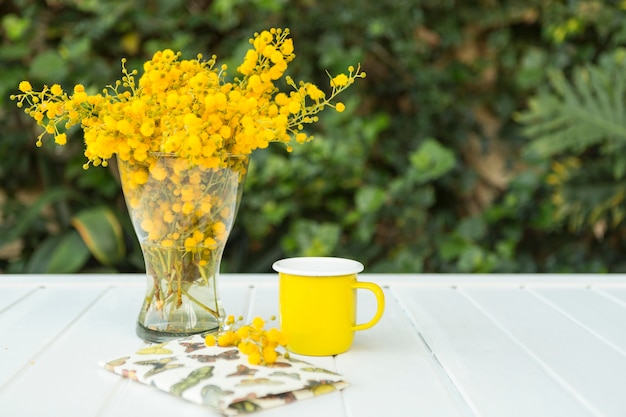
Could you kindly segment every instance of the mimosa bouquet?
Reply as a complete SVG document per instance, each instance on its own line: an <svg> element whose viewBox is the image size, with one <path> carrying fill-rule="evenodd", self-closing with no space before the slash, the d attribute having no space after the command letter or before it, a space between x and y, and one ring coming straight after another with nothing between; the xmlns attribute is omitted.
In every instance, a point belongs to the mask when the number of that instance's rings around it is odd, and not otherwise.
<svg viewBox="0 0 626 417"><path fill-rule="evenodd" d="M242 76L226 82L227 66L217 64L216 55L205 61L200 53L195 60L180 60L181 54L168 50L156 52L151 60L144 64L142 77L136 82L137 70L129 71L122 59L122 78L98 94L88 94L82 84L76 85L70 96L57 84L35 91L27 80L19 84L20 93L10 97L44 128L36 143L41 146L45 135L52 135L56 144L63 145L67 142L66 129L79 124L84 132L86 164L105 165L115 153L120 160L133 164L152 165L160 152L188 159L194 165L216 167L223 163L227 154L249 155L254 149L267 147L270 142L305 142L313 138L302 131L305 125L319 121L316 114L328 106L340 112L346 108L342 102L332 103L336 96L365 74L358 68L348 67L348 73L330 77L331 94L327 96L318 86L309 82L296 82L284 74L289 64L295 57L293 43L288 29L272 29L255 35L250 41L252 47L237 70ZM287 92L280 91L275 83L283 77L290 88Z"/></svg>
<svg viewBox="0 0 626 417"><path fill-rule="evenodd" d="M216 319L223 317L216 287L216 277L223 248L234 220L247 168L248 157L256 148L266 148L270 142L283 142L289 151L294 143L304 143L314 138L304 132L304 126L318 121L317 113L329 106L341 113L345 104L335 101L336 96L366 74L359 68L349 67L347 72L329 77L331 91L328 95L314 83L297 81L285 75L288 65L295 57L293 43L288 29L272 29L253 35L251 46L237 70L240 75L228 82L226 65L218 65L216 56L204 61L202 54L191 60L181 59L181 54L168 49L157 52L143 66L143 72L137 81L138 70L127 70L126 60L122 59L122 78L94 95L78 83L69 94L57 83L36 92L27 80L19 84L20 93L10 97L44 129L36 141L40 147L46 137L52 137L57 145L67 143L67 129L78 124L84 132L86 170L90 166L106 166L113 155L117 156L126 202L144 253L147 273L152 280L144 305L144 327L157 332L165 331L178 334L192 333L207 327L206 323L198 324L200 315L206 313ZM196 283L212 289L208 293L196 290ZM288 89L282 92L276 81L283 80Z"/></svg>

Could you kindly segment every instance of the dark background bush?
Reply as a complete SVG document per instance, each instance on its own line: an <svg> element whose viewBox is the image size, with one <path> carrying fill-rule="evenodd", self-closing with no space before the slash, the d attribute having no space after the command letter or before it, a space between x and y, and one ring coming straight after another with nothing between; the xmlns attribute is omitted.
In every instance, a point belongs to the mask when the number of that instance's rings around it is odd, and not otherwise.
<svg viewBox="0 0 626 417"><path fill-rule="evenodd" d="M98 89L120 78L120 58L127 57L129 68L139 68L158 49L182 50L184 57L216 54L234 72L254 32L273 27L290 27L298 56L290 68L291 76L327 85L326 70L334 74L359 61L368 75L342 96L348 107L345 113L325 112L315 130L316 140L287 154L281 145L254 153L241 209L224 257L223 270L233 272L269 271L272 261L288 255L343 256L361 260L369 272L622 272L624 188L621 143L626 137L616 129L589 142L574 118L559 128L579 133L552 137L534 127L555 119L554 111L574 115L575 107L558 104L558 89L548 81L551 71L568 80L587 65L595 65L610 107L619 119L626 88L616 88L610 74L618 74L626 54L623 1L571 1L333 0L198 0L194 1L0 0L1 31L0 76L0 272L142 271L142 258L128 219L114 167L84 170L80 131L72 131L68 146L34 149L38 128L9 98L21 80L27 79L36 87L58 83L67 89L77 83ZM573 137L551 153L533 143L557 141ZM588 82L583 73L581 85L570 85L575 94ZM528 109L533 100L544 105ZM609 123L595 122L600 130Z"/></svg>

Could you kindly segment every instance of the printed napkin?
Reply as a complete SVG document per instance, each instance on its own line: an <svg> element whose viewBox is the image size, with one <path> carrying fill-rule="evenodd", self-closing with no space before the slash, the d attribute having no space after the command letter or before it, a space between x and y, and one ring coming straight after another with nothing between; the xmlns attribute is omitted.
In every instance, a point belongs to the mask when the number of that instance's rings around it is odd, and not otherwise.
<svg viewBox="0 0 626 417"><path fill-rule="evenodd" d="M280 356L275 364L267 366L257 366L249 364L246 356L241 354L236 348L225 348L214 346L206 346L201 335L148 346L130 355L101 364L106 369L127 378L146 384L192 402L214 408L223 415L230 416L248 413L278 406L346 388L348 384L341 375L293 358L288 359Z"/></svg>

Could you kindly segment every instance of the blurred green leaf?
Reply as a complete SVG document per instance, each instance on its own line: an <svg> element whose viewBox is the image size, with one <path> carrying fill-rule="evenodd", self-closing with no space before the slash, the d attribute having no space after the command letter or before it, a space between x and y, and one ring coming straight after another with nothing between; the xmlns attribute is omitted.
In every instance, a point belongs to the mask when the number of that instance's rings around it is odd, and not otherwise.
<svg viewBox="0 0 626 417"><path fill-rule="evenodd" d="M356 193L355 200L357 209L361 212L375 212L384 204L386 197L385 191L377 187L367 185L369 186L364 186L358 189Z"/></svg>
<svg viewBox="0 0 626 417"><path fill-rule="evenodd" d="M89 258L89 251L76 231L71 230L62 235L53 235L42 242L38 247L29 260L24 272L29 273L74 273L79 271Z"/></svg>
<svg viewBox="0 0 626 417"><path fill-rule="evenodd" d="M522 88L533 88L535 87L545 80L546 74L546 68L547 54L542 48L529 48L528 50L522 58L520 67L515 74L516 81Z"/></svg>
<svg viewBox="0 0 626 417"><path fill-rule="evenodd" d="M30 55L29 44L23 41L17 41L11 44L5 45L0 49L0 61L13 61L27 58ZM25 74L27 73L27 69L20 67L16 66L12 69L15 71L18 71L20 75L20 81L25 78ZM12 82L12 89L16 89L17 85ZM3 68L3 71L10 69L8 68Z"/></svg>
<svg viewBox="0 0 626 417"><path fill-rule="evenodd" d="M461 255L458 261L458 267L460 272L473 273L482 273L490 271L493 267L496 261L493 254L487 252L478 246L472 245L467 248Z"/></svg>
<svg viewBox="0 0 626 417"><path fill-rule="evenodd" d="M61 55L56 50L47 50L42 52L34 58L29 68L30 72L29 77L39 80L45 80L47 84L60 83L64 80L67 75L68 69Z"/></svg>
<svg viewBox="0 0 626 417"><path fill-rule="evenodd" d="M283 246L288 253L297 253L303 256L327 256L332 255L339 242L341 230L340 226L336 224L324 222L318 222L301 219L294 222L293 229L285 238L283 242Z"/></svg>
<svg viewBox="0 0 626 417"><path fill-rule="evenodd" d="M439 254L444 260L448 261L457 258L468 247L468 243L465 240L461 239L457 236L443 238L437 249Z"/></svg>
<svg viewBox="0 0 626 417"><path fill-rule="evenodd" d="M455 157L453 152L442 145L436 139L426 139L419 147L416 151L409 155L409 159L413 168L411 172L412 177L416 182L423 183L441 177L454 167L456 163Z"/></svg>
<svg viewBox="0 0 626 417"><path fill-rule="evenodd" d="M24 34L30 26L30 21L28 18L24 18L12 13L6 15L2 18L1 25L4 30L6 34L8 39L12 41L16 41L22 38Z"/></svg>
<svg viewBox="0 0 626 417"><path fill-rule="evenodd" d="M51 188L43 193L23 214L15 225L0 236L0 246L19 238L27 232L28 230L37 219L41 211L45 206L64 199L71 198L78 198L81 196L72 190L64 188Z"/></svg>
<svg viewBox="0 0 626 417"><path fill-rule="evenodd" d="M462 220L458 225L456 231L463 239L476 241L483 237L486 232L486 225L484 219L480 216L475 216L471 217L468 217Z"/></svg>
<svg viewBox="0 0 626 417"><path fill-rule="evenodd" d="M78 272L88 259L90 255L88 249L85 245L80 236L75 230L70 230L62 237L52 253L48 265L47 272L52 273L71 273Z"/></svg>
<svg viewBox="0 0 626 417"><path fill-rule="evenodd" d="M91 39L86 37L77 39L73 38L66 41L60 48L61 56L66 59L78 59L88 54L89 50L93 47L92 44Z"/></svg>
<svg viewBox="0 0 626 417"><path fill-rule="evenodd" d="M126 251L122 228L114 213L108 207L102 206L98 206L80 212L72 218L72 224L78 232L94 257L104 265L112 265L124 258Z"/></svg>

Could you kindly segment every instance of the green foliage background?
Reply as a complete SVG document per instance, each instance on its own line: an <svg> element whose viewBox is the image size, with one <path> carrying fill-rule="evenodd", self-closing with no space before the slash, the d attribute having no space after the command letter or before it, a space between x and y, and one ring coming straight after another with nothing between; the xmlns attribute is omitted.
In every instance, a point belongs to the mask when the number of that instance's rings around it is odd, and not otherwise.
<svg viewBox="0 0 626 417"><path fill-rule="evenodd" d="M290 27L298 56L289 70L292 77L327 84L326 69L334 74L359 61L368 75L345 94L346 113L325 112L315 130L316 140L287 153L279 145L254 153L237 224L226 249L223 270L233 272L269 271L272 262L284 256L343 256L361 260L369 272L623 272L626 157L625 67L626 63L626 5L623 1L485 0L470 2L447 0L192 0L119 1L91 0L0 0L0 272L142 271L142 257L130 225L114 167L84 170L80 131L72 131L68 146L35 149L36 126L8 99L22 79L35 85L59 83L67 89L79 82L95 90L120 78L120 57L128 58L128 68L139 68L158 49L182 50L184 57L215 54L234 71L253 33L271 27Z"/></svg>

